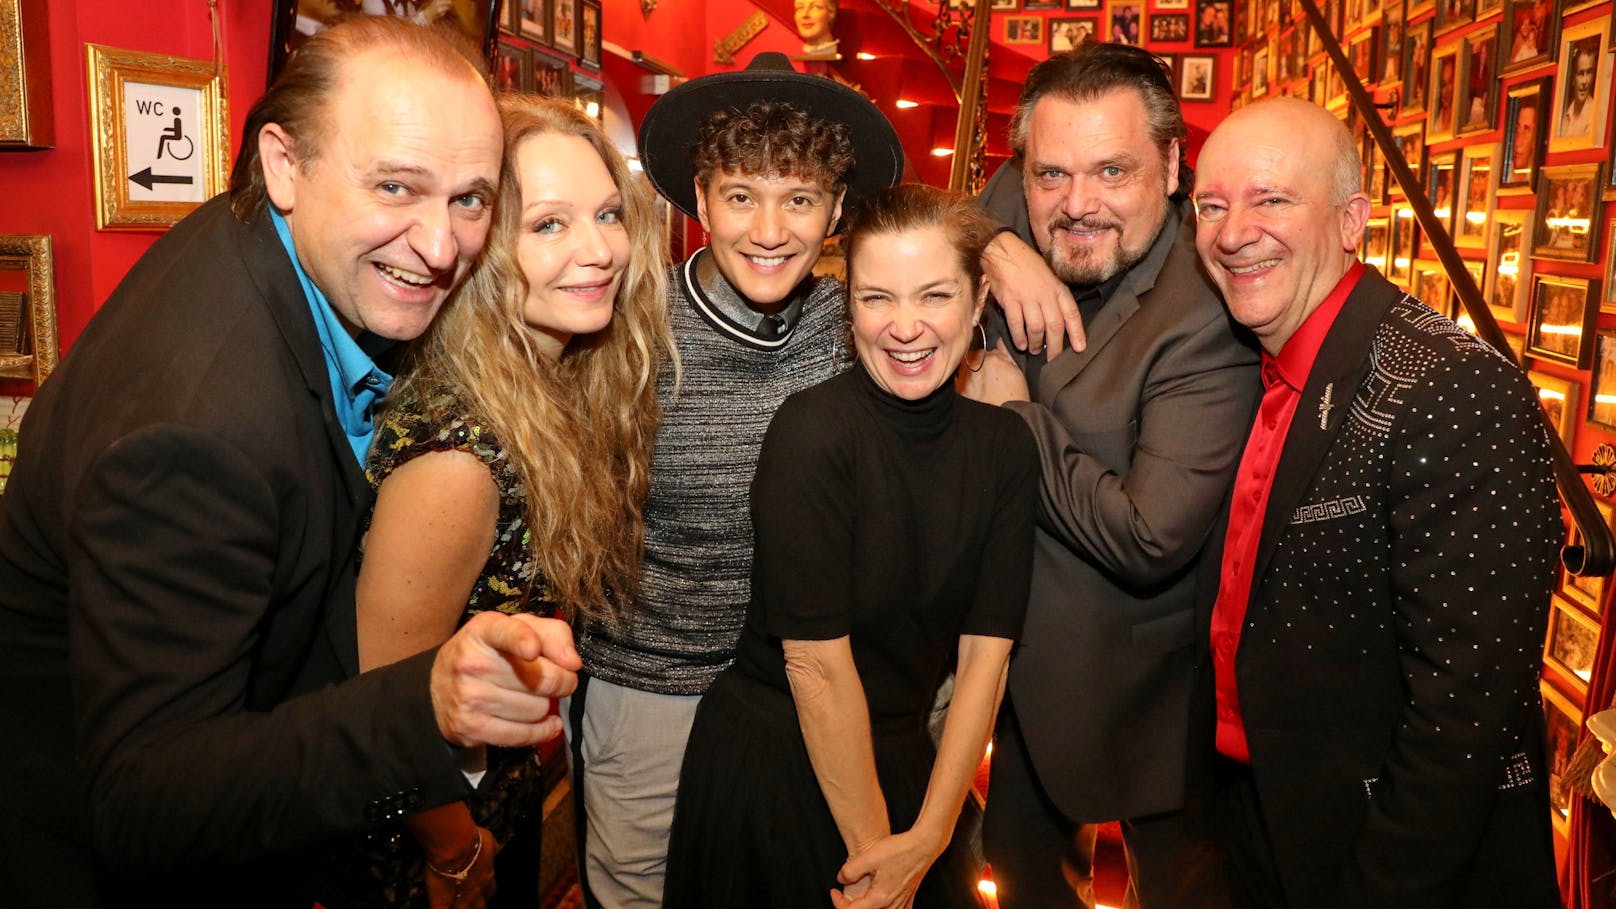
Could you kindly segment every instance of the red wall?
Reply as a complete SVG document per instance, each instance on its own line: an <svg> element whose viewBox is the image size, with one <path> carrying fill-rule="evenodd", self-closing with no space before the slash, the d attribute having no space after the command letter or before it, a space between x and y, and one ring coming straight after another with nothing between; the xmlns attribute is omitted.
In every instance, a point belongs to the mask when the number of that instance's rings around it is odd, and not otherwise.
<svg viewBox="0 0 1616 909"><path fill-rule="evenodd" d="M85 44L96 43L125 49L207 59L213 58L212 25L204 0L79 0L75 2L47 2L49 20L51 103L55 124L55 149L0 153L0 187L6 202L0 206L0 233L47 234L53 237L59 331L64 348L71 343L129 268L157 237L155 232L97 231L95 225L92 159L89 151ZM271 15L268 3L219 3L228 78L232 148L248 107L264 89ZM0 394L27 392L25 384L0 382Z"/></svg>

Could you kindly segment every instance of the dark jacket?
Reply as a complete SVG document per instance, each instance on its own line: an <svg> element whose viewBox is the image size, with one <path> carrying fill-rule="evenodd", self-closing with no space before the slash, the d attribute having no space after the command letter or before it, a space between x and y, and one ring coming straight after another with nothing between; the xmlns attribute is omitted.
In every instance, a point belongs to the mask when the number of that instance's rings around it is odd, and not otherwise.
<svg viewBox="0 0 1616 909"><path fill-rule="evenodd" d="M16 905L95 905L88 891L63 894L64 880L90 881L86 844L95 846L105 890L116 903L139 903L143 885L159 888L163 904L307 905L301 851L400 811L460 798L467 787L436 727L427 691L431 652L355 680L357 652L354 610L355 552L371 492L338 423L313 319L288 257L264 214L242 225L219 196L162 237L129 273L27 410L11 485L0 503L0 699L9 713L0 727L0 822L17 836L2 851L17 869L61 868L37 895L25 888Z"/></svg>

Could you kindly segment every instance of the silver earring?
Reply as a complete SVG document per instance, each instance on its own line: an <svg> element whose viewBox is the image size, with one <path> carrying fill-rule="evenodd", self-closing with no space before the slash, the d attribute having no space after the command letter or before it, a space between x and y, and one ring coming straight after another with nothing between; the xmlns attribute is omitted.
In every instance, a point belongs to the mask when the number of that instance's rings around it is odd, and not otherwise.
<svg viewBox="0 0 1616 909"><path fill-rule="evenodd" d="M982 323L979 321L974 325L982 339L982 355L975 366L970 368L972 372L979 372L983 364L988 353L986 332Z"/></svg>

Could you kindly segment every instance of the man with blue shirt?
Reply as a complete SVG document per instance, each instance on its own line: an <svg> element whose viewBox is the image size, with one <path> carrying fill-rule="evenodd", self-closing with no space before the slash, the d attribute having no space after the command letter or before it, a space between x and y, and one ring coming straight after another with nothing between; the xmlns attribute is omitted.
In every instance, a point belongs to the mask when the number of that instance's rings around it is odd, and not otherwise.
<svg viewBox="0 0 1616 909"><path fill-rule="evenodd" d="M549 699L572 691L578 660L565 625L528 616L479 616L437 650L359 676L353 602L356 553L371 494L362 469L374 411L391 379L373 358L393 343L419 336L475 260L487 235L502 150L500 119L473 52L410 22L357 19L310 39L250 113L230 193L208 202L157 242L121 283L28 410L17 464L0 509L0 744L0 860L9 906L190 905L309 906L309 880L321 843L468 794L462 748L532 744L559 733Z"/></svg>

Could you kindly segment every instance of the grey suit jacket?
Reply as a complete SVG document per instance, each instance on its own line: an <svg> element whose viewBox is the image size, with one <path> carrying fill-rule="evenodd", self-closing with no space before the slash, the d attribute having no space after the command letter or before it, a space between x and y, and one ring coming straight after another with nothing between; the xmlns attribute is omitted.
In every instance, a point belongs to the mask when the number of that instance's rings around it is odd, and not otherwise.
<svg viewBox="0 0 1616 909"><path fill-rule="evenodd" d="M1135 817L1181 808L1194 654L1195 575L1217 513L1230 485L1260 394L1256 348L1248 333L1233 323L1195 258L1193 217L1188 201L1175 198L1167 225L1144 259L1131 269L1087 332L1088 346L1080 354L1068 351L1044 366L1026 357L1032 401L1007 405L1026 418L1038 442L1042 471L1032 590L1025 630L1010 672L1010 696L1041 784L1065 814L1082 823ZM1020 204L1022 239L1031 242L1019 193L998 195L988 212L1010 223Z"/></svg>

